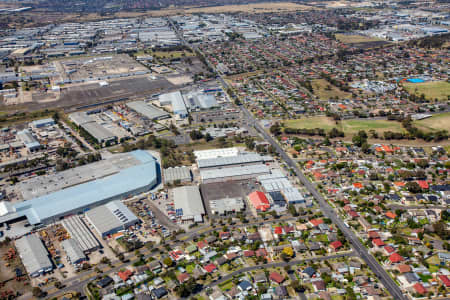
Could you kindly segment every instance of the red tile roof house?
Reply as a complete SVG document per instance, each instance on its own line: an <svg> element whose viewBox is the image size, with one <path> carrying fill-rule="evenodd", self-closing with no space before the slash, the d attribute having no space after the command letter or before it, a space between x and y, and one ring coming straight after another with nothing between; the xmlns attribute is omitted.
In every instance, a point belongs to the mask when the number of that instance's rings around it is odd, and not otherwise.
<svg viewBox="0 0 450 300"><path fill-rule="evenodd" d="M359 214L356 212L352 210L348 212L348 215L353 219L355 219L359 217Z"/></svg>
<svg viewBox="0 0 450 300"><path fill-rule="evenodd" d="M313 281L312 283L314 287L314 289L316 292L325 291L326 289L326 288L325 284L323 280L319 280L317 281Z"/></svg>
<svg viewBox="0 0 450 300"><path fill-rule="evenodd" d="M274 233L278 235L279 235L283 233L282 227L278 226L276 228L275 226Z"/></svg>
<svg viewBox="0 0 450 300"><path fill-rule="evenodd" d="M383 248L385 244L384 243L381 239L373 239L372 242L373 248L375 248L375 250L382 250L382 248Z"/></svg>
<svg viewBox="0 0 450 300"><path fill-rule="evenodd" d="M379 231L377 231L372 230L368 232L368 237L371 239L379 239L380 237L379 233L377 232Z"/></svg>
<svg viewBox="0 0 450 300"><path fill-rule="evenodd" d="M449 288L450 286L450 280L448 276L444 275L438 275L438 277L442 282L445 287Z"/></svg>
<svg viewBox="0 0 450 300"><path fill-rule="evenodd" d="M401 264L396 266L397 269L401 274L411 272L411 270L412 270L410 266L405 264Z"/></svg>
<svg viewBox="0 0 450 300"><path fill-rule="evenodd" d="M263 192L259 191L255 191L255 192L250 193L248 197L250 202L256 210L263 211L265 211L269 209L270 208L270 204L266 196Z"/></svg>
<svg viewBox="0 0 450 300"><path fill-rule="evenodd" d="M245 250L243 253L244 256L247 257L251 257L255 256L255 251L251 250Z"/></svg>
<svg viewBox="0 0 450 300"><path fill-rule="evenodd" d="M313 227L317 227L319 225L324 223L322 219L313 219L309 221L309 224Z"/></svg>
<svg viewBox="0 0 450 300"><path fill-rule="evenodd" d="M385 216L391 219L394 219L398 216L393 212L389 211L385 213Z"/></svg>
<svg viewBox="0 0 450 300"><path fill-rule="evenodd" d="M223 240L226 240L230 238L231 237L231 233L229 232L220 232L219 234L219 238Z"/></svg>
<svg viewBox="0 0 450 300"><path fill-rule="evenodd" d="M336 251L334 252L339 251L337 250L343 246L343 244L339 241L335 241L331 243L330 244L329 246L331 251L329 252L334 251Z"/></svg>
<svg viewBox="0 0 450 300"><path fill-rule="evenodd" d="M390 255L395 252L395 249L391 246L384 246L384 251L386 255Z"/></svg>
<svg viewBox="0 0 450 300"><path fill-rule="evenodd" d="M257 250L256 251L256 256L259 257L266 257L268 254L266 250L267 249L261 248Z"/></svg>
<svg viewBox="0 0 450 300"><path fill-rule="evenodd" d="M228 260L233 260L238 257L238 254L233 252L234 253L228 253L223 256Z"/></svg>
<svg viewBox="0 0 450 300"><path fill-rule="evenodd" d="M203 267L203 268L205 272L210 273L214 272L217 268L212 262L211 264L209 264Z"/></svg>
<svg viewBox="0 0 450 300"><path fill-rule="evenodd" d="M177 279L179 282L181 284L187 281L188 279L189 281L189 275L186 273L180 273L177 277Z"/></svg>
<svg viewBox="0 0 450 300"><path fill-rule="evenodd" d="M284 277L280 274L276 272L271 272L273 273L270 273L269 279L274 282L278 284L280 284L284 281Z"/></svg>
<svg viewBox="0 0 450 300"><path fill-rule="evenodd" d="M209 246L206 240L202 241L200 241L197 243L197 247L200 252L204 255L209 251Z"/></svg>
<svg viewBox="0 0 450 300"><path fill-rule="evenodd" d="M133 272L132 271L127 269L128 270L118 272L118 276L124 281L127 281L133 274Z"/></svg>
<svg viewBox="0 0 450 300"><path fill-rule="evenodd" d="M389 256L389 262L392 264L394 264L402 262L405 259L402 256L395 252L393 253Z"/></svg>
<svg viewBox="0 0 450 300"><path fill-rule="evenodd" d="M418 293L422 295L426 294L427 292L426 288L420 283L417 283L413 285L414 290Z"/></svg>

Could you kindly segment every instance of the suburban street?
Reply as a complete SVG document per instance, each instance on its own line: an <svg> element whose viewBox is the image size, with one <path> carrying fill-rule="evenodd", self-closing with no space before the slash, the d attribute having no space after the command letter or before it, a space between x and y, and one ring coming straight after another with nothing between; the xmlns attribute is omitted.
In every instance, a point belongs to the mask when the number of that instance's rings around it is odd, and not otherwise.
<svg viewBox="0 0 450 300"><path fill-rule="evenodd" d="M355 252L347 252L345 253L341 253L333 255L325 256L321 256L302 259L293 260L286 262L276 262L258 265L253 266L240 269L233 272L208 285L207 287L212 287L220 284L238 275L260 269L273 268L283 267L288 266L294 266L303 262L314 261L320 261L349 256L355 255Z"/></svg>
<svg viewBox="0 0 450 300"><path fill-rule="evenodd" d="M246 121L258 131L264 139L272 145L289 167L293 169L300 181L315 198L325 216L332 220L343 233L355 249L358 255L367 263L370 268L379 279L389 292L395 299L407 299L401 290L389 275L373 256L371 255L352 230L347 227L334 210L311 182L306 178L297 165L274 139L264 129L257 121L251 113L242 105L240 107L247 119ZM220 80L224 88L228 90L229 86L228 83L224 80L223 75L217 72ZM176 31L185 44L189 46L180 33ZM209 67L216 69L208 60ZM194 50L199 51L197 47L192 46Z"/></svg>
<svg viewBox="0 0 450 300"><path fill-rule="evenodd" d="M403 294L401 290L375 258L370 254L353 231L349 229L339 217L335 211L318 191L314 185L307 179L295 163L282 148L262 127L245 107L241 106L242 109L249 120L252 120L253 125L264 138L267 141L274 147L288 166L294 170L301 182L314 197L320 206L325 216L332 220L333 223L335 223L352 245L358 254L368 265L395 299L407 299Z"/></svg>

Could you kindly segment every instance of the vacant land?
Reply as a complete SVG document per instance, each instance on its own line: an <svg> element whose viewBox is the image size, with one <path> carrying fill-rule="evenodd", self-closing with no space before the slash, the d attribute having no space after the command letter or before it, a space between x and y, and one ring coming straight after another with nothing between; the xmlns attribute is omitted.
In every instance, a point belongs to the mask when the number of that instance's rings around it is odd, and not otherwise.
<svg viewBox="0 0 450 300"><path fill-rule="evenodd" d="M258 3L242 5L225 5L221 6L199 7L181 7L169 8L158 10L152 10L145 12L119 12L114 15L117 17L128 17L151 16L164 16L180 14L201 13L232 13L239 12L256 13L279 12L283 12L300 11L317 9L311 6L287 2L268 2L266 3Z"/></svg>
<svg viewBox="0 0 450 300"><path fill-rule="evenodd" d="M448 112L446 113L438 114L432 116L432 117L425 119L416 121L415 120L413 124L418 128L424 131L431 131L446 130L450 132L450 113Z"/></svg>
<svg viewBox="0 0 450 300"><path fill-rule="evenodd" d="M406 90L411 94L415 94L418 96L424 95L426 99L433 100L438 99L438 101L445 101L449 99L450 95L450 83L445 81L430 81L432 82L417 83L413 83L405 82L403 85Z"/></svg>
<svg viewBox="0 0 450 300"><path fill-rule="evenodd" d="M314 89L314 94L320 98L318 99L324 100L328 100L332 98L334 99L337 97L340 99L344 99L349 97L351 94L343 91L338 88L337 87L332 85L324 79L317 79L312 81L313 91Z"/></svg>
<svg viewBox="0 0 450 300"><path fill-rule="evenodd" d="M350 35L340 34L336 34L336 39L341 42L346 44L361 43L374 42L379 41L383 41L383 40L378 38L361 35Z"/></svg>
<svg viewBox="0 0 450 300"><path fill-rule="evenodd" d="M314 117L311 117L303 118L295 120L288 120L284 121L284 123L285 127L296 128L305 128L307 129L322 128L327 131L332 129L334 127L339 127L333 119L323 116L318 116Z"/></svg>
<svg viewBox="0 0 450 300"><path fill-rule="evenodd" d="M28 277L26 275L25 270L22 264L18 254L12 243L13 242L4 242L0 244L0 258L2 262L0 265L0 294L2 295L2 299L6 299L9 297L6 295L14 295L18 291L23 295L29 293L31 290ZM17 268L19 273L21 272L20 278L16 278L16 270Z"/></svg>
<svg viewBox="0 0 450 300"><path fill-rule="evenodd" d="M178 58L183 57L194 56L195 54L195 53L187 51L156 51L149 53L153 56L157 58Z"/></svg>
<svg viewBox="0 0 450 300"><path fill-rule="evenodd" d="M312 117L304 118L296 120L288 120L284 122L285 127L298 128L304 128L308 129L321 128L327 131L331 130L334 127L344 132L347 137L355 135L358 131L363 130L367 132L374 130L379 133L383 133L385 131L399 132L403 132L404 130L399 122L394 121L380 120L358 119L339 121L337 125L333 119L323 116L319 117Z"/></svg>
<svg viewBox="0 0 450 300"><path fill-rule="evenodd" d="M193 8L185 9L185 12L190 13L220 13L245 12L253 13L270 12L285 12L292 11L307 10L314 9L310 6L304 5L288 2L270 2L268 3L259 3L244 5L229 5L208 7L198 8Z"/></svg>
<svg viewBox="0 0 450 300"><path fill-rule="evenodd" d="M376 132L381 133L385 131L399 132L403 132L405 131L400 123L395 121L381 120L371 120L367 119L367 120L354 119L352 120L345 120L341 122L341 129L347 134L352 135L356 134L359 130L364 130L367 132L371 130L375 130Z"/></svg>

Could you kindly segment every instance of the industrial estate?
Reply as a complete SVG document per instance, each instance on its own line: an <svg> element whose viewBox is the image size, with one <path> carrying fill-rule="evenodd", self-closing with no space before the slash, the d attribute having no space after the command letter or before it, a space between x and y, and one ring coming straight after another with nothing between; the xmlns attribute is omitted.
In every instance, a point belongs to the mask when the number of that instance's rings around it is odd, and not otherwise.
<svg viewBox="0 0 450 300"><path fill-rule="evenodd" d="M194 299L198 300L253 299L330 299L335 300L448 299L450 292L450 68L450 4L446 1L295 1L291 2L162 0L122 1L75 1L72 6L61 0L3 1L0 5L0 289L0 299Z"/></svg>

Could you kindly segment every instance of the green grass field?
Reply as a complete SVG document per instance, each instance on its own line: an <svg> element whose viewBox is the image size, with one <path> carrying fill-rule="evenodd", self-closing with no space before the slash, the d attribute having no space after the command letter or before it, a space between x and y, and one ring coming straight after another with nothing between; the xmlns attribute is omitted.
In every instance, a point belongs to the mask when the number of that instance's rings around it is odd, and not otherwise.
<svg viewBox="0 0 450 300"><path fill-rule="evenodd" d="M413 123L416 127L424 131L431 131L446 130L450 132L450 112L439 114L434 115L431 117L426 119L415 121Z"/></svg>
<svg viewBox="0 0 450 300"><path fill-rule="evenodd" d="M358 131L363 130L367 132L374 130L379 133L386 131L403 132L404 130L399 122L394 121L380 120L371 120L367 119L359 120L345 120L341 121L337 124L333 119L323 116L318 117L313 117L303 118L295 120L288 120L284 121L285 127L314 129L315 128L321 128L328 131L335 127L340 130L345 132L346 136L351 136L355 135Z"/></svg>
<svg viewBox="0 0 450 300"><path fill-rule="evenodd" d="M440 101L445 101L449 99L450 93L450 83L445 81L429 81L431 82L417 83L411 83L407 82L403 83L404 88L411 94L415 94L418 96L424 94L426 99L433 100L437 99Z"/></svg>
<svg viewBox="0 0 450 300"><path fill-rule="evenodd" d="M347 134L347 133L351 135L356 134L359 130L364 130L367 132L371 130L375 130L379 133L386 131L401 132L405 131L400 123L395 121L381 120L370 120L346 120L342 121L342 127L343 131Z"/></svg>

